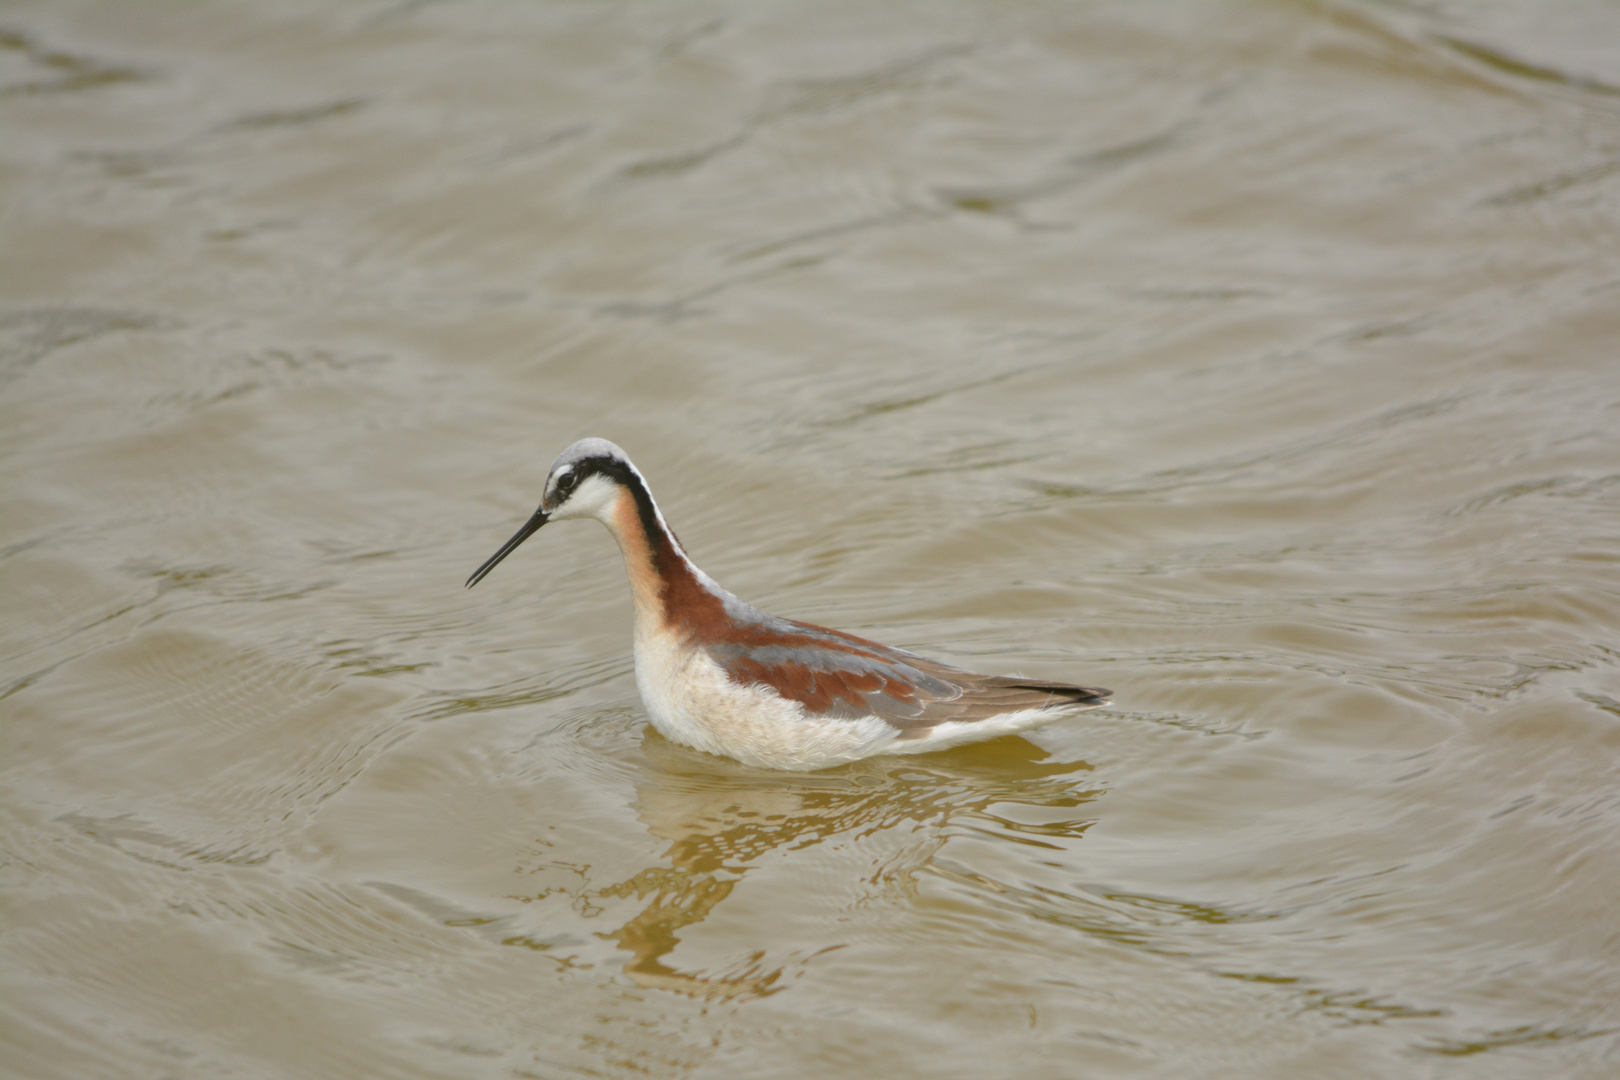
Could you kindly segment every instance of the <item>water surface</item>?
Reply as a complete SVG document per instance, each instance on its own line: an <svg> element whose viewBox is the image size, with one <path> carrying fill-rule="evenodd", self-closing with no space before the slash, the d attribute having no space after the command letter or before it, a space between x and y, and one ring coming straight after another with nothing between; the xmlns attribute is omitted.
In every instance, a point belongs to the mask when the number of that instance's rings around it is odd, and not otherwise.
<svg viewBox="0 0 1620 1080"><path fill-rule="evenodd" d="M39 1L0 7L0 747L5 1061L21 1077L1612 1077L1620 1056L1620 10L1604 3L146 4ZM628 593L614 545L594 524L547 528L472 593L460 584L532 510L550 457L584 434L627 447L700 566L749 601L976 668L1112 686L1116 705L1018 739L795 776L755 771L668 743L647 728L630 669Z"/></svg>

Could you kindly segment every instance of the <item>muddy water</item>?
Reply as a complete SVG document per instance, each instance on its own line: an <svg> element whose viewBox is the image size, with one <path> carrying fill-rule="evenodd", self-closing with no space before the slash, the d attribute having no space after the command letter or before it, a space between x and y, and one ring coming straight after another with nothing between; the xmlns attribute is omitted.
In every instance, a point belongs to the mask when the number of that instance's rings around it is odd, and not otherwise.
<svg viewBox="0 0 1620 1080"><path fill-rule="evenodd" d="M83 4L54 0L0 9L0 742L5 1072L18 1077L1606 1077L1620 1074L1620 18L1613 4ZM550 457L587 433L630 449L698 563L746 599L973 667L1112 686L1117 705L1024 738L798 776L755 772L650 733L630 672L628 592L612 541L592 523L548 528L471 593L460 584L531 511Z"/></svg>

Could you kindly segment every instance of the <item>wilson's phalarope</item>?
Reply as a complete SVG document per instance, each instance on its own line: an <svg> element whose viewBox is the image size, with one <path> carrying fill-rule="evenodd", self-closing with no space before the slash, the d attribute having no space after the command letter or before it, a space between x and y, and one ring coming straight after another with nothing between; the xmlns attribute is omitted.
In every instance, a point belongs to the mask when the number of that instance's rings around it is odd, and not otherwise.
<svg viewBox="0 0 1620 1080"><path fill-rule="evenodd" d="M768 769L812 770L880 754L927 752L1024 730L1072 713L1106 704L1112 691L1061 683L971 673L840 631L765 614L735 597L694 565L661 514L642 476L619 446L591 437L569 446L552 464L537 511L466 583L470 589L547 521L593 516L610 530L623 552L634 599L634 654L637 685L652 723L666 738Z"/></svg>

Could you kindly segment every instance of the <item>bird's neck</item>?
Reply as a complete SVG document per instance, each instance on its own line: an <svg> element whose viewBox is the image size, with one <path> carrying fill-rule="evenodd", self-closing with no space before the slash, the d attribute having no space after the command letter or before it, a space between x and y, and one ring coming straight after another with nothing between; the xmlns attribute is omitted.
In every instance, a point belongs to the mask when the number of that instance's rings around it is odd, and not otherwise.
<svg viewBox="0 0 1620 1080"><path fill-rule="evenodd" d="M690 561L643 484L621 489L605 520L625 558L639 630L678 635L689 643L711 640L722 630L726 617L722 590Z"/></svg>

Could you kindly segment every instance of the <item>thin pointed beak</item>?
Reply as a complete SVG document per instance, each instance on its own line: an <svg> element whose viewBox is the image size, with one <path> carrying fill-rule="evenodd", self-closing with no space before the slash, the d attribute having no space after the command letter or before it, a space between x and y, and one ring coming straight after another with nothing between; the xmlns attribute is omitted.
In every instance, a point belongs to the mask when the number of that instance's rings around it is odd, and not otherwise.
<svg viewBox="0 0 1620 1080"><path fill-rule="evenodd" d="M509 554L546 523L549 515L541 508L489 559L472 574L464 585L467 589L475 585Z"/></svg>

